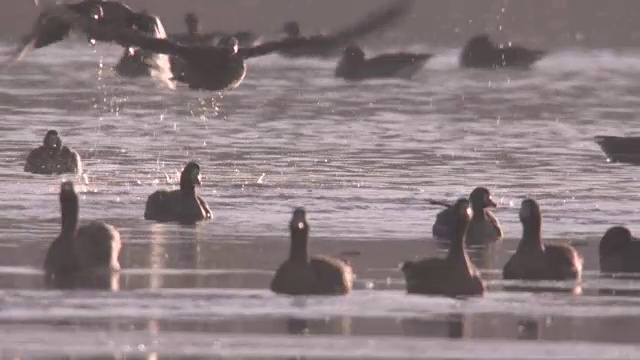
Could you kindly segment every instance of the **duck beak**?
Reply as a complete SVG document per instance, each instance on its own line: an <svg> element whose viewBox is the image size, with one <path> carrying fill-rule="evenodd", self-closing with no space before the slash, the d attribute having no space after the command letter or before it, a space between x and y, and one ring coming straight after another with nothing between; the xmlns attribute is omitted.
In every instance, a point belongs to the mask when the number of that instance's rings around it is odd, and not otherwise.
<svg viewBox="0 0 640 360"><path fill-rule="evenodd" d="M201 178L200 174L198 174L194 177L193 182L194 184L200 186L201 184Z"/></svg>
<svg viewBox="0 0 640 360"><path fill-rule="evenodd" d="M497 206L497 204L490 198L489 198L486 205L487 207L491 207L496 208Z"/></svg>

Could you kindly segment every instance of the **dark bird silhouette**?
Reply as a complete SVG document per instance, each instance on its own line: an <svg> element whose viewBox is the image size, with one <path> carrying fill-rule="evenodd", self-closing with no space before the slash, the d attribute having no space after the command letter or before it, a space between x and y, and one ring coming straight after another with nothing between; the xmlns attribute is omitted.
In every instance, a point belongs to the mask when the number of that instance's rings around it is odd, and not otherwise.
<svg viewBox="0 0 640 360"><path fill-rule="evenodd" d="M566 244L545 244L541 237L541 231L542 217L540 208L536 201L531 199L527 199L522 202L519 214L520 220L523 226L523 235L516 252L506 264L503 269L503 279L544 280L551 280L580 279L583 265L583 259L576 249Z"/></svg>
<svg viewBox="0 0 640 360"><path fill-rule="evenodd" d="M292 48L283 49L278 52L282 55L289 57L338 57L347 46L360 40L374 33L382 30L396 23L404 17L411 9L412 1L408 0L398 0L380 9L375 10L363 19L352 26L331 34L322 34L307 36L302 35L300 25L294 21L290 21L284 24L283 28L287 39L305 39L304 46Z"/></svg>
<svg viewBox="0 0 640 360"><path fill-rule="evenodd" d="M84 18L60 8L56 13L72 21L91 37L104 41L113 41L125 47L135 47L154 52L177 56L184 60L185 66L184 72L180 74L173 74L176 80L186 83L192 89L197 89L217 91L232 89L238 86L245 77L247 68L245 60L289 48L294 48L303 45L305 40L295 39L286 39L281 41L267 42L250 48L239 48L237 40L232 37L224 38L220 46L198 45L182 45L167 39L154 38L137 31L120 27L106 26L90 19Z"/></svg>
<svg viewBox="0 0 640 360"><path fill-rule="evenodd" d="M607 230L600 242L599 247L599 255L600 271L604 273L631 273L640 272L640 241L636 238L632 237L631 232L626 227L616 226Z"/></svg>
<svg viewBox="0 0 640 360"><path fill-rule="evenodd" d="M271 283L270 288L275 293L294 295L341 295L349 293L353 285L353 272L351 267L345 260L324 256L310 256L308 250L308 235L310 230L305 210L300 207L294 210L290 225L291 242L289 258L278 268Z"/></svg>
<svg viewBox="0 0 640 360"><path fill-rule="evenodd" d="M461 67L471 68L494 69L511 67L516 68L529 68L540 59L546 55L546 52L539 50L533 50L517 45L513 45L502 47L495 45L486 34L481 34L470 39L466 44L462 50L459 61Z"/></svg>
<svg viewBox="0 0 640 360"><path fill-rule="evenodd" d="M79 201L72 182L66 181L61 184L59 199L61 208L61 231L59 236L53 241L48 250L44 261L45 281L55 287L72 287L77 285L80 279L120 270L118 258L121 247L120 233L112 226L98 221L93 221L85 225L78 227L79 211Z"/></svg>
<svg viewBox="0 0 640 360"><path fill-rule="evenodd" d="M345 49L344 53L335 70L335 77L342 78L348 80L360 80L378 78L400 78L409 79L422 69L426 63L433 55L429 54L401 53L395 53L383 54L367 59L363 50L358 45L351 45Z"/></svg>
<svg viewBox="0 0 640 360"><path fill-rule="evenodd" d="M82 163L79 155L67 146L63 146L62 141L56 130L49 130L46 134L43 141L43 145L31 151L27 156L23 171L38 174L47 174L82 173Z"/></svg>
<svg viewBox="0 0 640 360"><path fill-rule="evenodd" d="M149 14L135 12L129 7L118 1L100 0L85 0L77 3L67 4L60 4L45 8L38 17L30 33L23 37L21 43L12 56L13 62L21 59L32 49L38 49L59 42L68 36L73 26L66 13L70 13L87 21L94 20L101 24L118 28L143 29L149 25ZM88 40L93 43L98 40L89 36Z"/></svg>
<svg viewBox="0 0 640 360"><path fill-rule="evenodd" d="M180 189L171 191L167 190L158 190L149 196L146 205L144 215L144 219L165 222L174 221L187 224L191 224L200 221L212 218L212 212L205 200L196 194L195 185L201 186L201 171L200 167L197 163L192 161L185 166L180 177Z"/></svg>
<svg viewBox="0 0 640 360"><path fill-rule="evenodd" d="M498 205L492 200L490 191L483 187L478 187L473 190L469 197L473 210L473 215L466 236L466 240L468 244L480 245L501 240L503 236L503 233L498 220L492 212L487 208L491 207L495 208ZM435 201L431 201L432 204L445 206L449 207L438 214L432 229L433 236L438 239L449 240L455 236L455 214L454 207L446 203Z"/></svg>
<svg viewBox="0 0 640 360"><path fill-rule="evenodd" d="M485 287L479 272L470 259L466 251L465 234L471 218L470 200L459 199L453 207L454 236L450 243L449 251L446 258L427 258L416 261L407 261L401 265L401 270L404 274L408 293L434 295L457 296L464 296L483 295Z"/></svg>
<svg viewBox="0 0 640 360"><path fill-rule="evenodd" d="M640 164L640 137L628 137L606 136L596 136L595 140L607 157L610 162L628 163L637 165Z"/></svg>

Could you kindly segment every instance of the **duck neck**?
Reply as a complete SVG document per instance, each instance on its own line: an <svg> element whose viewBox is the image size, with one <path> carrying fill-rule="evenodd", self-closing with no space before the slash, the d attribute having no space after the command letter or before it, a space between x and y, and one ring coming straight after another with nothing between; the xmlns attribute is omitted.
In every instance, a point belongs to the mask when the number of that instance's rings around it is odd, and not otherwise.
<svg viewBox="0 0 640 360"><path fill-rule="evenodd" d="M519 247L533 248L543 250L544 248L541 237L541 218L535 218L533 219L529 219L522 221L523 227L523 231L522 240Z"/></svg>
<svg viewBox="0 0 640 360"><path fill-rule="evenodd" d="M486 217L485 209L484 206L480 205L474 205L473 208L473 219L476 220L484 220Z"/></svg>
<svg viewBox="0 0 640 360"><path fill-rule="evenodd" d="M78 197L74 194L73 196L61 200L61 235L64 237L71 237L75 234L77 227L79 215Z"/></svg>
<svg viewBox="0 0 640 360"><path fill-rule="evenodd" d="M465 237L468 224L461 224L458 226L456 226L456 231L453 238L450 243L449 252L447 258L450 260L458 261L463 260L465 264L468 262L468 258L465 247L466 245Z"/></svg>
<svg viewBox="0 0 640 360"><path fill-rule="evenodd" d="M308 262L308 232L303 230L291 230L291 241L289 261L296 262Z"/></svg>
<svg viewBox="0 0 640 360"><path fill-rule="evenodd" d="M182 177L181 175L180 185L180 189L183 196L188 197L195 197L195 186L192 181L188 177L183 175Z"/></svg>

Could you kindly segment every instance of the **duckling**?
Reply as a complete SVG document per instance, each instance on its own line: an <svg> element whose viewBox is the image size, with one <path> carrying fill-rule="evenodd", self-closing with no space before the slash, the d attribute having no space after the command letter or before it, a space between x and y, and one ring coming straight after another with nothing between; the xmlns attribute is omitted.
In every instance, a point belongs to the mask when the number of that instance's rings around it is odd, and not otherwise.
<svg viewBox="0 0 640 360"><path fill-rule="evenodd" d="M486 34L482 34L473 37L466 43L461 53L459 62L462 67L471 68L476 68L493 69L510 67L515 68L529 68L535 63L545 56L546 52L539 50L533 50L517 45L511 45L503 48L494 44Z"/></svg>
<svg viewBox="0 0 640 360"><path fill-rule="evenodd" d="M33 150L28 154L23 171L38 174L48 174L81 173L82 167L80 156L74 151L68 147L62 145L62 141L56 130L49 130L46 134L43 141L43 145Z"/></svg>
<svg viewBox="0 0 640 360"><path fill-rule="evenodd" d="M430 54L398 53L383 54L367 59L364 52L358 45L351 45L345 49L344 53L335 70L335 77L342 78L348 80L360 80L374 78L400 78L409 79L422 69L427 61L434 55Z"/></svg>
<svg viewBox="0 0 640 360"><path fill-rule="evenodd" d="M78 197L71 181L66 181L61 184L59 197L61 209L61 231L59 236L53 241L48 250L44 261L45 279L48 284L56 284L69 283L69 279L74 277L121 270L118 259L121 247L120 233L111 225L97 221L93 221L85 225L78 227L79 209Z"/></svg>
<svg viewBox="0 0 640 360"><path fill-rule="evenodd" d="M408 293L434 295L457 296L465 296L482 295L486 289L479 272L467 255L465 246L465 234L471 220L470 202L466 199L459 199L452 207L454 235L450 242L449 252L446 258L427 258L417 261L407 261L401 265L401 270L404 274Z"/></svg>
<svg viewBox="0 0 640 360"><path fill-rule="evenodd" d="M193 223L212 218L212 212L205 200L196 194L195 185L201 186L200 167L198 163L191 161L184 168L181 174L180 181L180 189L171 191L165 190L158 190L149 196L146 205L144 216L145 219L163 222L177 221L183 223Z"/></svg>
<svg viewBox="0 0 640 360"><path fill-rule="evenodd" d="M346 261L328 256L309 256L308 249L308 236L310 228L307 219L306 212L302 207L294 210L290 225L291 242L289 258L278 268L269 288L275 293L293 295L341 295L349 293L353 285L353 272L351 267Z"/></svg>
<svg viewBox="0 0 640 360"><path fill-rule="evenodd" d="M636 238L632 237L631 232L626 227L616 226L607 230L600 242L599 247L599 252L600 272L607 273L640 272L640 242Z"/></svg>
<svg viewBox="0 0 640 360"><path fill-rule="evenodd" d="M483 187L477 187L470 194L469 199L472 205L473 212L473 216L469 225L466 236L467 243L476 245L490 243L502 240L503 232L498 220L488 207L497 207L497 205L492 199L490 191ZM455 235L455 226L454 222L455 212L453 207L450 206L438 214L432 229L433 236L438 239L451 240ZM448 205L444 203L431 201L431 204Z"/></svg>
<svg viewBox="0 0 640 360"><path fill-rule="evenodd" d="M523 236L515 253L503 268L503 279L544 280L553 280L580 279L583 265L583 258L574 247L564 244L545 244L541 238L541 224L542 218L540 208L536 201L532 199L525 199L521 205L519 217L523 227Z"/></svg>

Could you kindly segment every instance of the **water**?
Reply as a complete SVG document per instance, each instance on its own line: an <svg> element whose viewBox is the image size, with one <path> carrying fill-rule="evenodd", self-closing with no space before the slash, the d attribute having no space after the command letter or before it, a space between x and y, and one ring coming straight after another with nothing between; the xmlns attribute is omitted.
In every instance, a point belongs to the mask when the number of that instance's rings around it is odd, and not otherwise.
<svg viewBox="0 0 640 360"><path fill-rule="evenodd" d="M575 358L639 358L640 282L633 278L603 279L598 273L597 242L609 225L634 223L638 217L640 168L608 163L592 139L595 134L631 135L640 101L636 75L640 68L640 53L571 49L555 52L530 71L463 71L456 68L457 49L436 49L438 54L413 81L375 81L352 84L331 78L334 62L318 60L291 61L275 56L250 61L248 78L237 90L221 94L167 89L148 80L134 81L116 78L110 70L121 50L101 45L95 53L79 43L68 42L31 54L24 62L0 71L0 202L3 210L0 216L0 353L2 358L124 358L128 359L207 358L443 358L454 359ZM489 293L483 298L460 300L406 295L398 263L416 256L442 254L431 239L431 226L439 208L427 204L427 199L454 200L478 186L490 187L499 206L496 212L506 233L505 244L471 254L488 282ZM115 292L43 290L41 266L46 248L59 231L58 189L61 179L73 179L81 196L81 219L101 219L118 227L125 244L120 260L125 270L113 280ZM355 292L346 298L290 298L273 295L266 289L274 270L287 253L287 223L295 206L305 206L310 214L314 253L349 254L358 275ZM543 207L543 235L550 241L572 240L587 260L583 283L520 283L500 280L500 270L521 237L517 211L524 196L534 196ZM194 227L150 223L141 219L147 195L160 188L176 188L181 167L192 158L200 162L204 173L200 193L214 210L214 221ZM58 129L65 143L79 152L86 166L84 176L38 176L22 172L24 158L50 128Z"/></svg>

